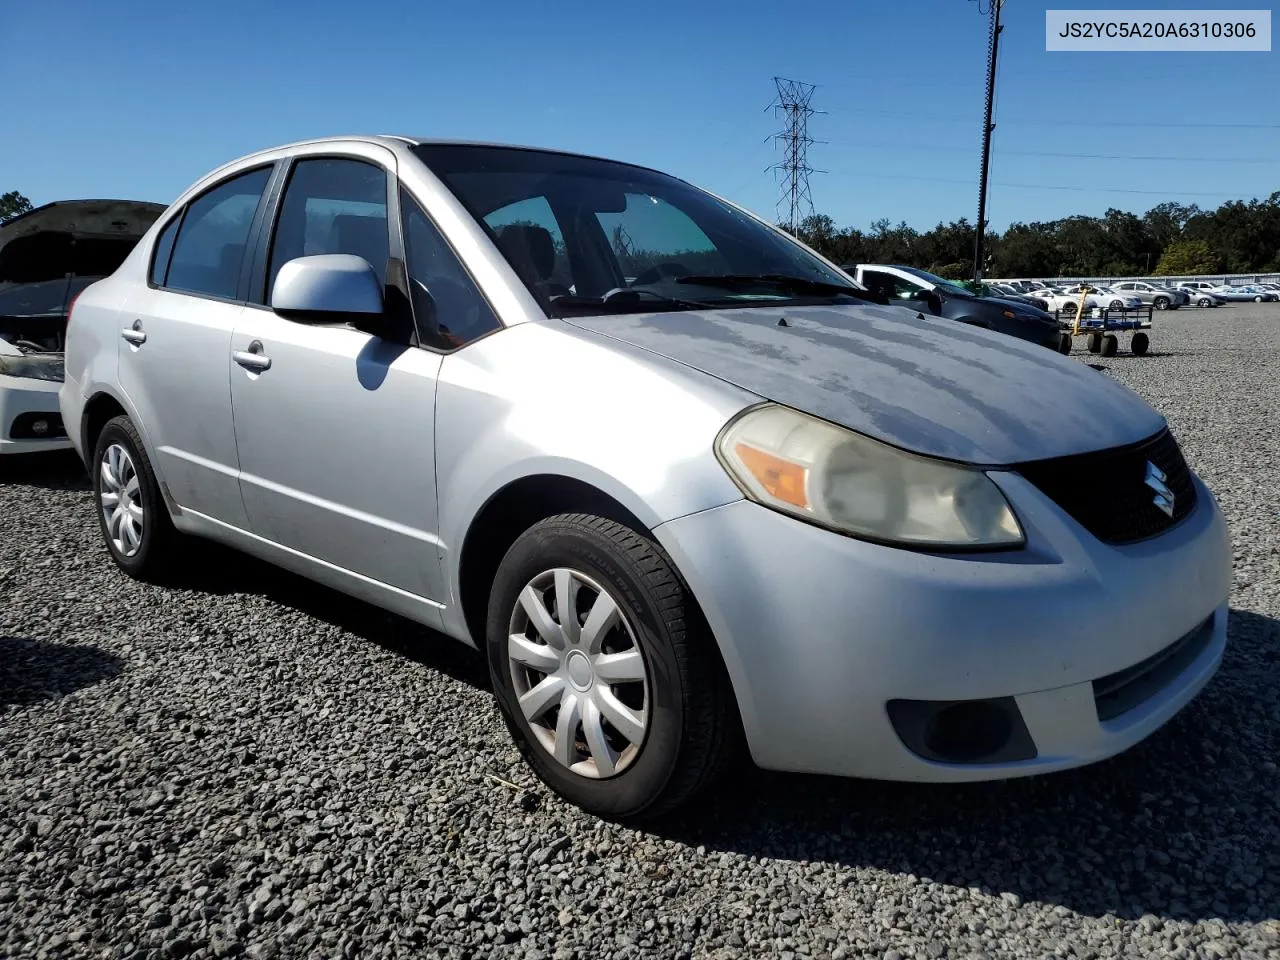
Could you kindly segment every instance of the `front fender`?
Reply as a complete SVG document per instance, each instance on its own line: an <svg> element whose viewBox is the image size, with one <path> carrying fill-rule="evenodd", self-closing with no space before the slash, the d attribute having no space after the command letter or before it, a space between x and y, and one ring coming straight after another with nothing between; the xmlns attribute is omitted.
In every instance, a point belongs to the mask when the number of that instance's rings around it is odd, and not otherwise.
<svg viewBox="0 0 1280 960"><path fill-rule="evenodd" d="M445 358L441 368L436 397L436 477L443 572L452 597L459 597L459 552L473 521L487 502L509 483L533 475L563 476L593 486L623 505L650 529L665 521L740 499L741 493L714 456L714 439L732 415L761 399L757 395L638 348L552 320L518 324Z"/></svg>

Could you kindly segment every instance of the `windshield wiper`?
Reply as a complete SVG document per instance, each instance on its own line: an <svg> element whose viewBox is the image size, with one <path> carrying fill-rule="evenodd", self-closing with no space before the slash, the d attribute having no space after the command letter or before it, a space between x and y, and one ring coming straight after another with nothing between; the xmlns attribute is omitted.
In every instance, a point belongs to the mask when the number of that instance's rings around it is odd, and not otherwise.
<svg viewBox="0 0 1280 960"><path fill-rule="evenodd" d="M550 297L549 301L554 307L574 309L602 309L614 312L636 312L632 309L640 305L643 297L648 297L657 302L649 305L659 309L666 308L684 310L699 309L715 309L714 305L698 301L667 296L654 291L638 289L626 289L612 293L606 297L594 297L569 294L561 294Z"/></svg>
<svg viewBox="0 0 1280 960"><path fill-rule="evenodd" d="M780 274L725 274L721 275L690 275L676 278L676 283L731 289L740 289L750 286L764 284L787 290L794 294L824 296L844 295L883 305L888 305L888 299L873 292L838 283Z"/></svg>

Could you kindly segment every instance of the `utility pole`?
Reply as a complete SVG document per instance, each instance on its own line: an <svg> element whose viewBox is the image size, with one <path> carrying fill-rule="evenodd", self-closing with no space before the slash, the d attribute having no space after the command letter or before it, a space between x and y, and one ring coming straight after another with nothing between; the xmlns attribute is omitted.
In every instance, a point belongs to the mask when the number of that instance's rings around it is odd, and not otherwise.
<svg viewBox="0 0 1280 960"><path fill-rule="evenodd" d="M991 136L995 126L992 120L995 94L996 72L999 38L1003 28L1000 22L1000 17L1003 0L986 0L990 5L990 27L985 107L982 143L982 153L974 263L974 282L981 282L984 268L984 245L985 241L987 190L990 160Z"/></svg>
<svg viewBox="0 0 1280 960"><path fill-rule="evenodd" d="M809 136L807 128L808 118L819 112L812 108L811 103L816 87L811 84L774 77L777 96L769 107L785 124L784 129L771 138L783 146L784 159L768 168L774 171L782 186L782 195L778 204L780 214L785 210L786 225L792 234L796 233L805 215L813 212L808 176L816 171L807 163L807 147L816 142Z"/></svg>

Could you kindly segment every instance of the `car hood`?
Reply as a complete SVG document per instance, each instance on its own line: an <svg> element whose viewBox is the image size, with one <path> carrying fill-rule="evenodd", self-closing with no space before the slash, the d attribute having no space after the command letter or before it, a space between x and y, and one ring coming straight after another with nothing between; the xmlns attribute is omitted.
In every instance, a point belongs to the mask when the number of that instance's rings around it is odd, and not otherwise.
<svg viewBox="0 0 1280 960"><path fill-rule="evenodd" d="M979 298L1018 312L1019 316L1030 317L1046 321L1053 321L1054 319L1052 315L1041 309L1027 299L1017 299L1006 297L995 297Z"/></svg>
<svg viewBox="0 0 1280 960"><path fill-rule="evenodd" d="M799 409L894 445L926 455L977 464L1002 465L1079 453L1137 442L1159 432L1165 420L1127 388L1086 365L1038 345L944 319L920 316L904 308L859 305L686 311L564 319L567 324L650 351L732 383L762 397Z"/></svg>

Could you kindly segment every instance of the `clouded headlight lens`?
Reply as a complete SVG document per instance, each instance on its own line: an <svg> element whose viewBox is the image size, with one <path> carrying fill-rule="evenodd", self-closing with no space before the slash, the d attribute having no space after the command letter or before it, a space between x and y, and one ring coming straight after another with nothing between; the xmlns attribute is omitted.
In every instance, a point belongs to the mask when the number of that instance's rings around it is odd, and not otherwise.
<svg viewBox="0 0 1280 960"><path fill-rule="evenodd" d="M862 538L902 545L936 548L1014 547L1024 543L1024 534L1001 490L980 470L914 455L786 407L766 405L754 408L730 423L716 441L721 461L747 495L765 506Z"/></svg>

